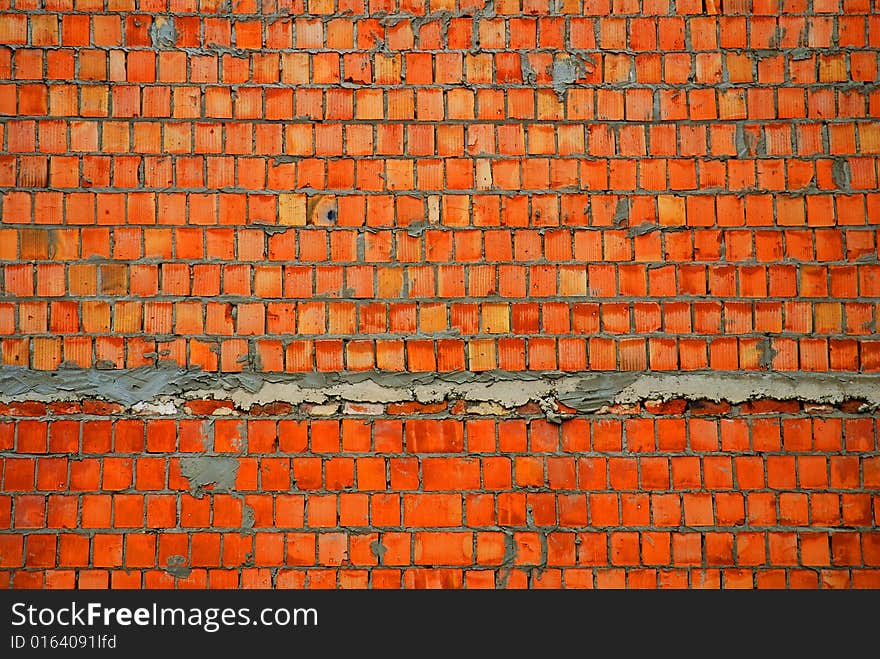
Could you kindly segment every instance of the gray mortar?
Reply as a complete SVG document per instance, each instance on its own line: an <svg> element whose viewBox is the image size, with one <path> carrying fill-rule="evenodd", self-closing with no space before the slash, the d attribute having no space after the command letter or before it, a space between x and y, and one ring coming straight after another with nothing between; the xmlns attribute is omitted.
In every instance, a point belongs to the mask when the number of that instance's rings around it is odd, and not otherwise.
<svg viewBox="0 0 880 659"><path fill-rule="evenodd" d="M619 199L616 205L613 220L614 227L622 227L628 222L630 211L630 206L629 199L624 197L624 198Z"/></svg>
<svg viewBox="0 0 880 659"><path fill-rule="evenodd" d="M550 398L545 398L538 401L539 406L547 419L550 423L560 424L569 417L560 413L557 401Z"/></svg>
<svg viewBox="0 0 880 659"><path fill-rule="evenodd" d="M184 579L190 576L192 570L186 564L186 557L179 555L170 555L167 560L167 566L164 568L167 573L175 577Z"/></svg>
<svg viewBox="0 0 880 659"><path fill-rule="evenodd" d="M415 221L406 226L406 233L411 237L420 237L425 231L431 227L429 223L425 221Z"/></svg>
<svg viewBox="0 0 880 659"><path fill-rule="evenodd" d="M523 381L510 380L506 381L467 383L455 386L448 398L461 398L468 401L475 401L495 402L507 407L514 407L526 404L531 401L538 401L550 394L552 387L552 383L545 380Z"/></svg>
<svg viewBox="0 0 880 659"><path fill-rule="evenodd" d="M505 547L505 551L500 566L498 577L498 586L502 589L506 588L511 571L515 565L515 561L518 553L518 548L514 537L512 533L505 533L504 539Z"/></svg>
<svg viewBox="0 0 880 659"><path fill-rule="evenodd" d="M555 58L553 62L552 71L552 87L560 102L564 102L566 93L569 87L574 84L579 76L579 63L574 58Z"/></svg>
<svg viewBox="0 0 880 659"><path fill-rule="evenodd" d="M210 452L214 450L214 442L215 428L213 423L207 420L202 422L201 427L202 443L205 450L206 451Z"/></svg>
<svg viewBox="0 0 880 659"><path fill-rule="evenodd" d="M536 84L537 78L536 72L529 61L527 55L524 53L520 53L520 58L521 74L523 79L523 83L527 85L532 85Z"/></svg>
<svg viewBox="0 0 880 659"><path fill-rule="evenodd" d="M644 222L628 229L628 235L634 237L644 235L650 233L654 231L659 230L659 227L649 222Z"/></svg>
<svg viewBox="0 0 880 659"><path fill-rule="evenodd" d="M197 457L183 457L179 459L180 469L183 475L190 483L191 492L199 497L207 486L214 485L212 491L233 491L239 466L239 461L236 457L214 456L199 456ZM243 512L243 525L247 514ZM254 512L250 511L251 518Z"/></svg>
<svg viewBox="0 0 880 659"><path fill-rule="evenodd" d="M222 386L218 388L195 389L184 393L185 397L190 399L222 397L231 401L237 406L241 408L249 407L254 404L266 404L279 401L287 402L292 404L311 403L320 404L327 401L327 396L317 389L305 388L296 383L284 383L265 381L257 390L252 390L237 388L227 389ZM229 393L218 396L221 390Z"/></svg>
<svg viewBox="0 0 880 659"><path fill-rule="evenodd" d="M735 143L737 151L737 156L741 158L757 156L762 157L766 156L766 135L762 130L758 136L746 131L744 122L737 122L735 132Z"/></svg>
<svg viewBox="0 0 880 659"><path fill-rule="evenodd" d="M381 403L397 402L401 400L399 391L382 385L370 380L366 380L359 383L347 384L337 384L326 389L324 393L329 397L347 401Z"/></svg>
<svg viewBox="0 0 880 659"><path fill-rule="evenodd" d="M272 158L272 163L275 168L282 164L296 163L301 159L300 157L288 155L277 155ZM286 228L292 228L291 226Z"/></svg>
<svg viewBox="0 0 880 659"><path fill-rule="evenodd" d="M381 566L384 559L384 556L387 551L387 547L379 540L374 541L370 542L370 547L371 553L375 556Z"/></svg>
<svg viewBox="0 0 880 659"><path fill-rule="evenodd" d="M749 153L749 149L745 139L745 135L744 128L742 123L737 123L735 131L735 144L738 158L743 158L747 157Z"/></svg>
<svg viewBox="0 0 880 659"><path fill-rule="evenodd" d="M880 377L873 375L841 375L805 373L798 372L790 374L777 373L683 374L653 374L640 376L631 384L615 395L614 400L619 403L630 403L648 399L668 400L674 398L693 400L702 399L737 404L756 399L796 400L819 403L839 403L849 399L864 400L870 408L880 408Z"/></svg>
<svg viewBox="0 0 880 659"><path fill-rule="evenodd" d="M769 337L765 337L758 342L757 347L760 351L759 364L764 369L771 370L773 360L778 353L772 346L772 343Z"/></svg>
<svg viewBox="0 0 880 659"><path fill-rule="evenodd" d="M253 508L249 505L243 502L242 503L242 535L246 531L253 529L255 524L255 514Z"/></svg>
<svg viewBox="0 0 880 659"><path fill-rule="evenodd" d="M157 17L152 24L149 30L153 48L162 49L174 48L177 36L176 29L173 17Z"/></svg>
<svg viewBox="0 0 880 659"><path fill-rule="evenodd" d="M735 404L757 398L793 399L831 404L855 398L880 407L880 375L847 373L833 374L794 372L714 372L670 373L584 372L575 374L558 372L517 372L391 373L379 372L335 373L213 373L192 369L181 369L175 365L108 371L92 369L63 369L56 371L39 371L13 366L0 366L0 403L30 400L49 402L100 398L130 408L145 402L159 407L137 409L170 409L169 402L181 410L189 398L212 398L232 401L241 409L274 402L322 404L344 402L381 403L416 401L427 403L451 399L495 403L507 408L554 399L581 412L593 412L608 404L672 398L725 400ZM203 475L215 475L210 469L206 472L190 464L197 483L208 484ZM764 364L773 360L769 341L764 343ZM231 460L223 457L205 457L198 460ZM218 486L230 483L220 473Z"/></svg>
<svg viewBox="0 0 880 659"><path fill-rule="evenodd" d="M17 400L37 400L52 401L75 400L87 397L117 402L127 406L140 402L156 401L161 396L179 396L184 392L197 390L202 384L227 390L259 391L265 380L260 374L250 372L220 375L193 369L180 369L177 365L118 370L88 369L60 369L56 371L39 371L18 367L0 366L0 401Z"/></svg>
<svg viewBox="0 0 880 659"><path fill-rule="evenodd" d="M620 392L635 381L637 375L624 373L604 375L588 376L579 380L571 390L559 391L558 400L568 406L585 413L594 412L611 403Z"/></svg>
<svg viewBox="0 0 880 659"><path fill-rule="evenodd" d="M835 184L840 190L849 191L851 188L851 171L849 163L845 158L835 158L832 167L832 177Z"/></svg>

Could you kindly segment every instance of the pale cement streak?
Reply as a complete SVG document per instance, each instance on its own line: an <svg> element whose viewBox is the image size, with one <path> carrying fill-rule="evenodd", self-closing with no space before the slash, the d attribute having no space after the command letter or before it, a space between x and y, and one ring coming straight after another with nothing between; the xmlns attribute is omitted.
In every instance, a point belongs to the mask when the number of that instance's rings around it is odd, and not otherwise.
<svg viewBox="0 0 880 659"><path fill-rule="evenodd" d="M245 409L254 404L267 404L282 401L293 404L310 403L325 403L328 397L318 388L305 388L294 382L282 383L265 381L257 391L251 391L238 387L231 388L195 389L183 392L183 397L189 400L196 399L208 399L212 398L230 400L240 409Z"/></svg>
<svg viewBox="0 0 880 659"><path fill-rule="evenodd" d="M805 373L793 373L772 373L690 374L678 373L641 375L633 384L625 388L614 397L616 402L624 403L655 398L665 400L674 398L701 399L730 402L734 404L761 398L827 403L838 403L848 399L862 400L875 407L880 406L880 375L840 375Z"/></svg>
<svg viewBox="0 0 880 659"><path fill-rule="evenodd" d="M426 403L458 399L476 403L493 403L509 409L531 402L545 405L554 400L585 413L613 403L631 403L644 400L699 399L737 403L760 398L836 403L849 399L863 400L872 408L880 408L880 374L827 374L792 372L671 372L667 373L585 372L575 374L558 372L412 373L258 373L218 374L171 366L149 367L126 370L62 369L51 372L0 366L0 402L35 400L48 402L95 398L119 403L137 414L174 414L188 399L207 398L230 400L240 409L280 401L292 404L383 403L416 401Z"/></svg>

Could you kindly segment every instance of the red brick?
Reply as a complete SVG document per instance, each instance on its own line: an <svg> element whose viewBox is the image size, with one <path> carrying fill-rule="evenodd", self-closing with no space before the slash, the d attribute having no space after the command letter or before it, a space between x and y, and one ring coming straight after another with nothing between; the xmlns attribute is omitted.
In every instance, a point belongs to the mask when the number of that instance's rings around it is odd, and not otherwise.
<svg viewBox="0 0 880 659"><path fill-rule="evenodd" d="M408 451L419 453L446 452L460 452L463 448L463 429L461 423L453 420L444 420L438 421L415 419L406 421L405 426Z"/></svg>
<svg viewBox="0 0 880 659"><path fill-rule="evenodd" d="M474 559L473 552L473 534L469 533L454 532L432 533L416 532L414 536L413 544L414 550L414 560L416 564L437 566L450 565L471 565Z"/></svg>
<svg viewBox="0 0 880 659"><path fill-rule="evenodd" d="M462 503L460 495L446 494L413 494L404 496L404 525L412 527L447 527L460 525L462 520Z"/></svg>

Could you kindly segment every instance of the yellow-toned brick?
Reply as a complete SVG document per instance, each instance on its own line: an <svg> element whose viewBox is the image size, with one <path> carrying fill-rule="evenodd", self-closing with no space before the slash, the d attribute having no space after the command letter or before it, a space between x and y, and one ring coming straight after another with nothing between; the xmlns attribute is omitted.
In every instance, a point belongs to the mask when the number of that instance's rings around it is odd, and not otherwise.
<svg viewBox="0 0 880 659"><path fill-rule="evenodd" d="M395 298L400 296L403 285L403 270L400 268L377 268L377 278L378 282L377 291L379 298Z"/></svg>
<svg viewBox="0 0 880 659"><path fill-rule="evenodd" d="M377 84L396 84L400 83L401 77L401 59L400 55L387 56L377 52L374 61L374 79Z"/></svg>
<svg viewBox="0 0 880 659"><path fill-rule="evenodd" d="M582 268L576 269L563 266L559 271L559 294L563 296L573 296L586 295L587 291L587 284L586 269Z"/></svg>
<svg viewBox="0 0 880 659"><path fill-rule="evenodd" d="M142 332L142 303L139 301L119 301L114 304L113 315L114 332L124 333L128 334Z"/></svg>
<svg viewBox="0 0 880 659"><path fill-rule="evenodd" d="M880 123L871 123L869 124L859 124L858 126L860 145L862 153L880 153Z"/></svg>
<svg viewBox="0 0 880 659"><path fill-rule="evenodd" d="M510 331L510 314L508 304L487 303L482 306L482 323L481 328L482 332L495 334L502 333L506 333Z"/></svg>
<svg viewBox="0 0 880 659"><path fill-rule="evenodd" d="M658 198L658 214L660 224L664 226L682 226L686 224L685 198L672 195L660 195Z"/></svg>
<svg viewBox="0 0 880 659"><path fill-rule="evenodd" d="M306 194L299 194L285 193L278 196L278 218L279 224L294 226L306 226Z"/></svg>
<svg viewBox="0 0 880 659"><path fill-rule="evenodd" d="M52 370L57 369L61 361L61 338L37 337L33 339L33 368L40 370Z"/></svg>
<svg viewBox="0 0 880 659"><path fill-rule="evenodd" d="M419 324L421 331L426 333L443 331L447 329L446 305L441 303L422 304L419 310Z"/></svg>
<svg viewBox="0 0 880 659"><path fill-rule="evenodd" d="M471 370L476 371L490 370L497 367L496 350L495 340L490 339L477 339L469 342L468 349L469 366Z"/></svg>

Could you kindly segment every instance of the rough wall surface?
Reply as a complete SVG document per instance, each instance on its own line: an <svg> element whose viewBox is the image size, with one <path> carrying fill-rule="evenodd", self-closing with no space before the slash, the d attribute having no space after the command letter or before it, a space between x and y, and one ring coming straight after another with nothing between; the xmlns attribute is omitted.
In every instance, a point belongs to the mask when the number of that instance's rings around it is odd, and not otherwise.
<svg viewBox="0 0 880 659"><path fill-rule="evenodd" d="M880 150L880 16L871 0L241 0L0 0L0 582L5 587L407 587L880 587L880 459L877 422L880 405L880 297L878 157Z"/></svg>
<svg viewBox="0 0 880 659"><path fill-rule="evenodd" d="M128 413L117 403L14 403L3 410L17 421L1 426L0 446L8 452L0 521L16 533L0 535L0 566L11 587L172 588L299 587L322 588L663 587L880 588L880 457L876 452L877 416L857 412L859 405L818 405L760 400L738 406L683 400L612 406L595 415L574 414L561 424L548 421L537 403L508 409L496 404L457 401L317 406L276 403L240 411L231 402L199 399L161 418Z"/></svg>

